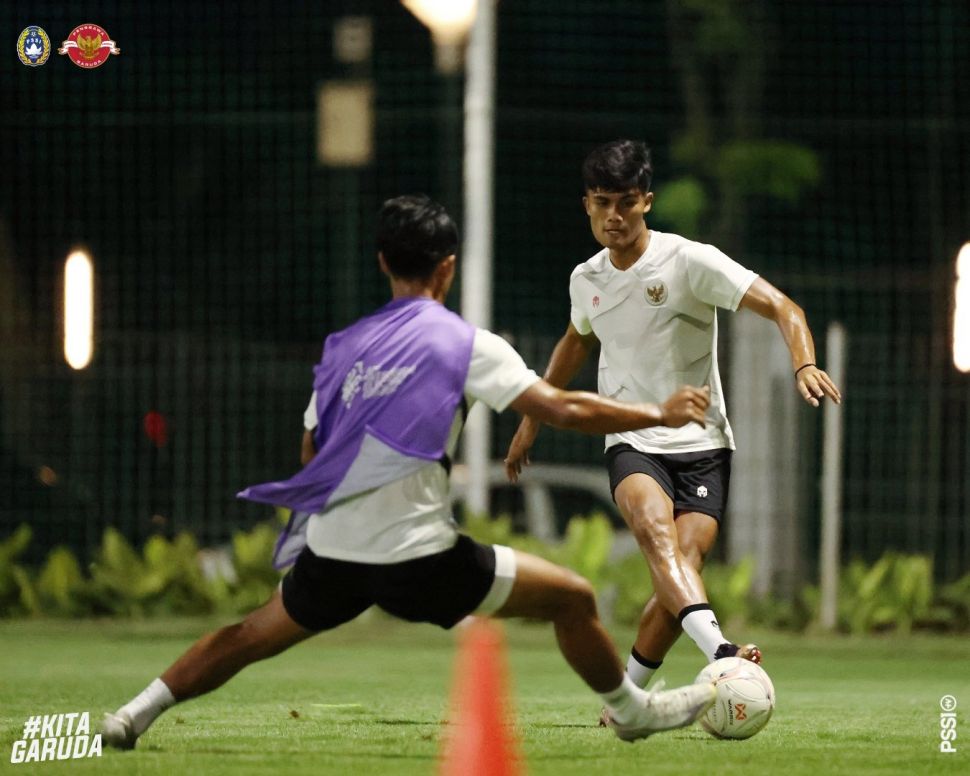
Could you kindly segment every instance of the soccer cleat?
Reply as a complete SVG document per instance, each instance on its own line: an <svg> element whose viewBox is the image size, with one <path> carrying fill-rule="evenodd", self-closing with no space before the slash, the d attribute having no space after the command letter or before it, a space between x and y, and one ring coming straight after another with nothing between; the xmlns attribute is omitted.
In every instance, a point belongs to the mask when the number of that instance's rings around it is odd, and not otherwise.
<svg viewBox="0 0 970 776"><path fill-rule="evenodd" d="M105 713L102 724L102 739L108 745L116 749L129 750L134 748L138 737L133 730L131 718L128 713L120 710L116 714Z"/></svg>
<svg viewBox="0 0 970 776"><path fill-rule="evenodd" d="M631 723L621 725L610 718L609 725L619 739L630 742L647 737L657 732L684 727L692 723L699 717L714 703L717 693L714 682L689 685L666 691L645 692L638 719Z"/></svg>
<svg viewBox="0 0 970 776"><path fill-rule="evenodd" d="M714 655L715 660L726 657L738 657L760 665L762 661L762 654L760 650L756 645L751 643L741 646L736 645L732 643L724 643L719 646Z"/></svg>

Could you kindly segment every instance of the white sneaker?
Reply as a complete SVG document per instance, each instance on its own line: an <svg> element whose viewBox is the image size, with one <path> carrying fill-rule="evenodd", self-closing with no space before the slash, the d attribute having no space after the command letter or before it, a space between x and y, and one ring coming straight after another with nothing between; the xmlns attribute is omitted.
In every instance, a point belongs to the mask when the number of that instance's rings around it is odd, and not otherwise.
<svg viewBox="0 0 970 776"><path fill-rule="evenodd" d="M134 732L130 715L126 712L120 710L117 714L105 713L102 724L102 739L108 745L116 749L129 750L134 748L138 737Z"/></svg>
<svg viewBox="0 0 970 776"><path fill-rule="evenodd" d="M706 711L713 703L717 693L714 682L689 685L671 690L644 692L643 705L638 714L636 720L629 724L621 725L610 718L609 725L619 739L630 742L647 737L657 732L684 727L692 723Z"/></svg>

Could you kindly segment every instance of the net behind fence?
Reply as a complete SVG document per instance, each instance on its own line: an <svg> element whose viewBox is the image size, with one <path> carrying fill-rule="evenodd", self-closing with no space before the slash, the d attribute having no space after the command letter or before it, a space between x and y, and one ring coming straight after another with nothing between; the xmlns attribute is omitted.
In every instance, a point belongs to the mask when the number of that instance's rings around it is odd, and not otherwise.
<svg viewBox="0 0 970 776"><path fill-rule="evenodd" d="M374 260L373 218L383 198L423 190L461 213L461 79L435 72L429 33L396 2L256 4L113 3L99 20L123 52L89 73L55 53L43 67L25 67L11 55L0 70L4 109L0 138L5 183L0 198L0 536L26 521L34 527L33 558L60 542L89 551L109 524L135 540L188 528L212 544L268 514L233 498L247 484L287 475L296 467L313 363L325 335L384 302L387 292ZM970 379L949 364L953 258L970 235L970 53L970 10L964 2L618 2L516 0L499 4L496 125L495 324L540 371L568 321L568 274L596 250L580 201L579 163L591 146L623 135L646 139L654 149L656 205L650 225L714 243L792 296L807 312L821 352L826 325L840 320L850 333L845 412L845 553L871 559L890 549L933 554L939 575L953 579L970 568ZM375 158L359 168L330 168L317 161L317 88L333 78L371 81L375 96ZM66 254L80 244L94 256L97 288L95 356L89 368L74 372L61 356L61 271ZM812 556L818 532L819 416L806 408L791 436L803 460L795 487L806 553ZM0 11L1 28L11 46L28 23L43 26L55 47L82 21L60 7L31 11L9 4ZM552 431L541 435L533 459L601 466L601 440ZM373 54L357 66L337 61L333 25L347 15L371 19ZM494 424L493 456L501 458L518 419L507 413ZM590 364L576 384L593 388L596 364ZM725 334L724 370L730 369L729 338Z"/></svg>

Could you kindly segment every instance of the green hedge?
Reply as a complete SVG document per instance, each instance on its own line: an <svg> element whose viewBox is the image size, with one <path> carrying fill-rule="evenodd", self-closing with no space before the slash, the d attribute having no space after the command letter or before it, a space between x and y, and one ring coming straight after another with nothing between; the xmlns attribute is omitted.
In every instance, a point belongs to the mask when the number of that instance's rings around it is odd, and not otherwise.
<svg viewBox="0 0 970 776"><path fill-rule="evenodd" d="M96 616L137 617L249 612L269 597L281 578L270 563L279 525L267 523L233 535L231 551L201 549L192 535L183 532L171 540L153 535L138 552L113 527L106 530L92 564L85 570L67 547L52 548L41 568L28 568L17 561L30 542L31 530L25 524L0 543L0 617L35 616L75 617ZM856 634L891 629L905 634L914 630L970 631L970 574L942 588L934 585L930 558L889 553L871 566L855 560L843 570L839 600L839 629ZM599 596L605 620L624 625L635 624L653 589L646 563L638 553L610 561L614 532L607 518L601 515L571 518L562 543L546 543L532 536L513 534L510 518L471 518L463 528L478 541L510 545L573 569L591 581ZM815 624L819 609L819 589L809 585L792 601L753 597L754 563L749 559L735 565L709 564L703 573L710 600L723 624L754 624L799 630Z"/></svg>
<svg viewBox="0 0 970 776"><path fill-rule="evenodd" d="M862 633L893 629L907 634L913 630L970 631L970 574L951 584L940 587L934 585L931 559L923 556L889 553L870 567L857 559L844 568L840 582L838 627L843 632ZM479 541L504 544L533 553L580 572L590 580L600 596L604 617L617 624L636 625L644 605L652 593L652 584L645 560L637 553L612 562L608 561L614 533L606 516L593 515L588 518L575 517L570 521L563 544L547 545L532 537L513 534L508 517L471 519L464 528ZM792 601L752 595L752 586L756 571L752 558L733 565L710 563L702 571L710 601L721 623L761 625L801 631L818 623L819 588L807 585Z"/></svg>
<svg viewBox="0 0 970 776"><path fill-rule="evenodd" d="M271 557L278 529L270 524L262 524L247 532L239 532L233 536L231 553L200 549L191 533L179 533L172 541L158 535L152 536L138 553L115 528L107 528L90 567L84 571L74 554L64 546L52 549L40 569L30 569L16 562L18 557L28 545L32 531L25 524L0 544L0 616L115 616L194 615L218 612L243 613L266 601L278 583L280 575L272 568Z"/></svg>

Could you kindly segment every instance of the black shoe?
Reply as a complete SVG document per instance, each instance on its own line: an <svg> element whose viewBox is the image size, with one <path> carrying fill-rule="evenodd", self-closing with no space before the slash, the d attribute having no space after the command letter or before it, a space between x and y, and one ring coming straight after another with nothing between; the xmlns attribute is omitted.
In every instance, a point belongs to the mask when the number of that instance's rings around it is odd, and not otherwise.
<svg viewBox="0 0 970 776"><path fill-rule="evenodd" d="M731 643L723 643L717 649L714 656L715 660L727 657L738 657L749 661L759 665L762 661L762 654L759 648L754 644L748 644L741 646Z"/></svg>

